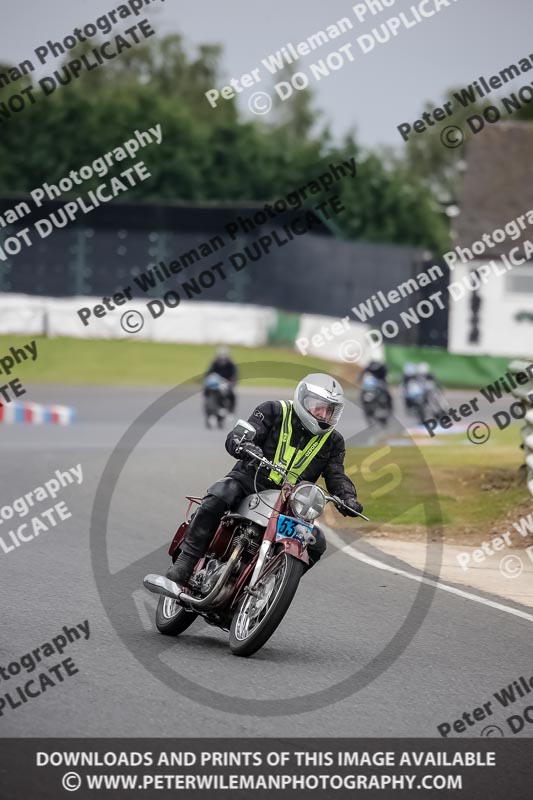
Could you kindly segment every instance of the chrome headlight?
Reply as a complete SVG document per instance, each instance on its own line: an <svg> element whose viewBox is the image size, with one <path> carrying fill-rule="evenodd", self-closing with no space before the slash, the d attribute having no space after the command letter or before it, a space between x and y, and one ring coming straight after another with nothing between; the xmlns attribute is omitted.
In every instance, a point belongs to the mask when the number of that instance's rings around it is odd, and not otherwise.
<svg viewBox="0 0 533 800"><path fill-rule="evenodd" d="M308 520L314 520L322 514L326 505L326 498L325 494L321 488L312 484L305 484L294 490L290 500L290 505L293 512L298 516Z"/></svg>

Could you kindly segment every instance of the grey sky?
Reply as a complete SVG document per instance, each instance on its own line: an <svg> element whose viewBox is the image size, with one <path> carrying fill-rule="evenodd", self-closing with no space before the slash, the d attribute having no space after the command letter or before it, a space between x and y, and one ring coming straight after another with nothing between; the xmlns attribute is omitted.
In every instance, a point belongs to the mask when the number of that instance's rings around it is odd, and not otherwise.
<svg viewBox="0 0 533 800"><path fill-rule="evenodd" d="M376 16L368 15L364 23L358 22L352 11L353 2L342 0L298 0L270 0L265 4L239 0L222 3L215 0L190 0L186 2L154 1L153 23L158 33L180 31L191 45L209 42L221 42L225 50L224 63L228 77L238 77L261 64L261 59L290 42L295 44L347 15L355 25L353 30L299 61L301 69L348 42L353 42L354 61L318 83L310 83L317 93L317 105L324 111L337 137L354 126L361 144L372 147L378 144L401 145L401 140L395 126L403 122L412 122L420 115L425 99L440 101L445 90L452 85L465 85L482 75L488 77L533 52L533 8L531 0L458 0L432 17L409 29L402 28L395 38L364 55L355 42L357 37L402 11L406 12L420 0L400 0ZM33 56L34 49L49 39L62 39L77 26L82 26L121 4L119 0L48 0L41 4L33 0L0 0L4 22L0 30L0 60L18 63ZM507 86L505 91L530 83L533 73L528 73ZM271 90L273 79L262 66L263 79L257 90ZM50 74L56 64L51 62L38 75ZM255 89L249 89L242 96L246 102ZM132 23L129 19L122 22L123 28ZM5 99L6 89L0 93L0 100Z"/></svg>

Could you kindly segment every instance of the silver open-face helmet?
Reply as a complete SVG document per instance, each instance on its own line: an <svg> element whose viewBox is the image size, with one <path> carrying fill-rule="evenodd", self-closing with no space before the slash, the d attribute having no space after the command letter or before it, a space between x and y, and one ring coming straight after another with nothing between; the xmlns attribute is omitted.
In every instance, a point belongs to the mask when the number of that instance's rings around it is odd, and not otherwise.
<svg viewBox="0 0 533 800"><path fill-rule="evenodd" d="M294 396L294 410L301 422L308 431L316 435L323 435L336 426L339 420L345 404L343 389L339 382L328 374L313 373L301 380L296 388Z"/></svg>

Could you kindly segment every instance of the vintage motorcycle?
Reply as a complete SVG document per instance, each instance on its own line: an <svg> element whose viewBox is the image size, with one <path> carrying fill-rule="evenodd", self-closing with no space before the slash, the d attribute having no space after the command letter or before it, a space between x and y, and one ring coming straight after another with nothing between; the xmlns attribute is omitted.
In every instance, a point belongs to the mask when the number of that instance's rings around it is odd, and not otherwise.
<svg viewBox="0 0 533 800"><path fill-rule="evenodd" d="M404 394L406 410L411 412L417 419L421 425L426 420L434 417L438 419L445 415L445 398L433 379L422 376L418 376L412 378L408 381L404 390Z"/></svg>
<svg viewBox="0 0 533 800"><path fill-rule="evenodd" d="M162 634L177 636L187 629L200 614L208 623L228 631L230 650L237 656L250 656L262 647L277 629L289 607L309 562L307 548L314 540L313 530L315 521L323 512L328 502L349 510L350 514L368 520L364 515L349 509L337 496L330 496L313 483L302 482L294 486L286 480L287 472L280 466L251 453L258 462L255 478L256 493L243 499L235 511L225 513L212 539L206 555L198 561L186 591L162 575L148 574L142 582L149 591L161 595L156 612L156 626ZM257 491L257 476L261 468L277 471L284 479L280 489ZM239 420L233 428L242 449L253 440L256 431L247 421ZM180 546L190 523L190 518L178 528L168 551L174 563L180 551ZM189 501L187 517L194 503L201 503L200 497L186 496Z"/></svg>

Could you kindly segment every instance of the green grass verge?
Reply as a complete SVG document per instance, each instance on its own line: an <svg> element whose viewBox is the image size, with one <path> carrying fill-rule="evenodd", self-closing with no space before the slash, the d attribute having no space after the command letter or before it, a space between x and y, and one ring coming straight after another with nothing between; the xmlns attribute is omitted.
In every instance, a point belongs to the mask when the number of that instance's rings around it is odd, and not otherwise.
<svg viewBox="0 0 533 800"><path fill-rule="evenodd" d="M36 339L38 357L35 362L28 360L15 367L11 377L19 377L23 382L33 383L135 385L155 384L174 385L188 380L204 372L212 359L216 350L215 346L147 342L127 340L88 340L65 338L49 339L44 337L0 336L0 355L7 355L10 347L22 347L30 341ZM302 374L316 371L337 373L340 366L317 358L305 357L291 349L274 347L251 348L236 346L231 348L231 354L238 365L254 364L258 362L273 362L272 375L265 378L250 379L248 385L283 385L287 382L294 384L295 377L291 370L291 365L302 366ZM241 378L246 379L246 369Z"/></svg>
<svg viewBox="0 0 533 800"><path fill-rule="evenodd" d="M518 520L522 514L531 512L532 500L520 469L524 459L520 446L519 425L514 425L503 431L494 431L490 440L485 444L476 446L468 442L465 433L446 437L446 444L420 448L398 447L383 451L383 457L365 470L364 466L377 448L348 448L346 462L366 509L373 522L400 529L410 526L438 525L442 519L445 534L466 535L489 531L505 525L508 519ZM397 486L385 492L388 482L392 486L391 476L393 467L399 477ZM441 511L433 500L436 491Z"/></svg>

